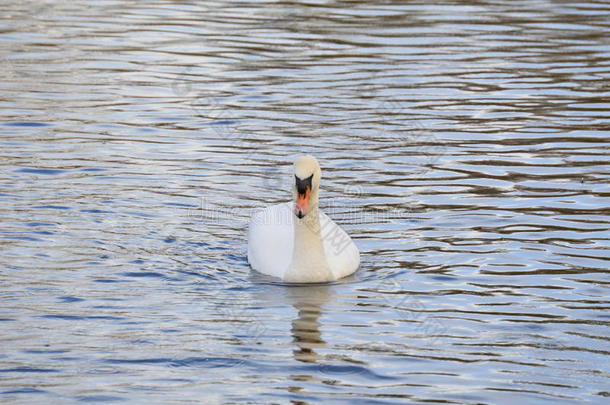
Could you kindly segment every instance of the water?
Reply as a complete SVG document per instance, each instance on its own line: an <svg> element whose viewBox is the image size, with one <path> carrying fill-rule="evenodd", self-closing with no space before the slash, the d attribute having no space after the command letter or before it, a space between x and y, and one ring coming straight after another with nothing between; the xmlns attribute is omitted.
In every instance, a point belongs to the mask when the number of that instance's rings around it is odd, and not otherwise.
<svg viewBox="0 0 610 405"><path fill-rule="evenodd" d="M609 153L610 6L604 1L448 1L432 6L427 1L311 2L77 1L71 3L4 1L0 42L0 253L0 402L14 403L128 402L133 403L425 403L506 404L607 403L610 394L609 287L610 160ZM351 234L362 252L362 267L353 277L327 285L298 287L250 272L246 259L246 225L252 210L290 198L291 161L302 153L316 154L323 168L322 208Z"/></svg>

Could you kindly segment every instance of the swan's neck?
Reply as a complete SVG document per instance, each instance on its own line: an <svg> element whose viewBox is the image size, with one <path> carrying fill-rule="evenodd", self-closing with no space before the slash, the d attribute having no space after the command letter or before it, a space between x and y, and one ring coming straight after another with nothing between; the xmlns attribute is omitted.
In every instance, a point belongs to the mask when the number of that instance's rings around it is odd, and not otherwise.
<svg viewBox="0 0 610 405"><path fill-rule="evenodd" d="M312 201L312 210L304 217L300 219L295 216L294 225L294 247L292 261L290 266L284 278L287 282L309 282L316 281L320 282L333 280L332 275L327 263L324 250L317 201Z"/></svg>

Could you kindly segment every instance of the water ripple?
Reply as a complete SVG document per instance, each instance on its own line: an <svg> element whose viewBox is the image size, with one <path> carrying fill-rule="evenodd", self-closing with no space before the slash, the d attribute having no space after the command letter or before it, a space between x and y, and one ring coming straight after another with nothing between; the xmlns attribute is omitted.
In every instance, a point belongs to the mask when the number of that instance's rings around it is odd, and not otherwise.
<svg viewBox="0 0 610 405"><path fill-rule="evenodd" d="M207 403L351 403L356 398L373 403L431 402L464 404L602 402L608 397L608 287L609 218L608 39L608 2L530 0L466 2L366 2L332 3L216 1L200 2L105 0L94 4L10 1L4 5L0 78L0 197L3 226L0 232L0 263L2 342L0 396L5 401L170 402L206 398ZM291 286L250 271L246 262L246 224L253 210L290 199L291 160L302 152L316 154L324 169L322 208L353 236L362 253L362 267L353 277L323 286Z"/></svg>

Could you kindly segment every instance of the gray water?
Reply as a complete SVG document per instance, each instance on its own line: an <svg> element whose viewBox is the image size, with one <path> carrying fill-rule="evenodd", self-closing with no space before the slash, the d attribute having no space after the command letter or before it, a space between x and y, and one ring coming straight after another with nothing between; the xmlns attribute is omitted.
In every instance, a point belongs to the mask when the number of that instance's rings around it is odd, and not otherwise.
<svg viewBox="0 0 610 405"><path fill-rule="evenodd" d="M75 0L70 2L4 1L0 8L0 403L161 403L338 404L371 403L520 404L607 403L610 395L610 234L610 139L610 5L603 1L427 1L271 2ZM323 168L321 207L352 236L361 251L362 265L353 277L326 285L292 286L250 271L246 258L246 227L252 211L290 198L292 159L306 152L317 156Z"/></svg>

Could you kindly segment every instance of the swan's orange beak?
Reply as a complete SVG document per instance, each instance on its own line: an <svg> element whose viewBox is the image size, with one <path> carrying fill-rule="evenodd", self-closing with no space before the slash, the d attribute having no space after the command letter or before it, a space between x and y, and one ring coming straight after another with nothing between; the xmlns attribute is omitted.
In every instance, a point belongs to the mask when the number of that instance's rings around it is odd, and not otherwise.
<svg viewBox="0 0 610 405"><path fill-rule="evenodd" d="M297 194L297 198L295 206L295 212L298 218L303 218L306 214L308 209L309 199L311 191L311 189L307 187L304 194L299 193Z"/></svg>
<svg viewBox="0 0 610 405"><path fill-rule="evenodd" d="M295 213L299 219L303 218L307 214L308 210L309 200L311 192L313 174L304 180L301 179L295 175L296 184L295 182L297 195L295 205Z"/></svg>

